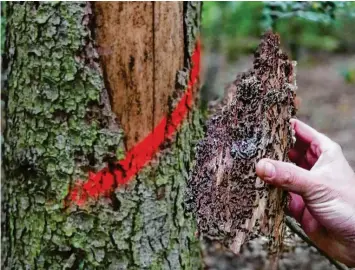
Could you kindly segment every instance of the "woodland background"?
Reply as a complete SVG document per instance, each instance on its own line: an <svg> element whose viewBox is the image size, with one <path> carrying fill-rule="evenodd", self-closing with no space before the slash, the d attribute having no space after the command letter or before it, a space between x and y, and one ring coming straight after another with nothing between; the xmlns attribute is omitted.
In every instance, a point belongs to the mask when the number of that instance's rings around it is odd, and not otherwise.
<svg viewBox="0 0 355 270"><path fill-rule="evenodd" d="M355 131L355 38L354 30L355 16L355 2L205 2L203 7L202 20L202 30L204 50L203 64L205 81L202 92L204 100L218 100L224 93L224 85L233 80L236 74L251 67L252 54L259 41L260 35L267 29L272 29L280 34L282 46L294 60L298 61L297 70L298 97L302 100L297 116L341 144L343 150L351 165L355 168L355 139L353 135Z"/></svg>
<svg viewBox="0 0 355 270"><path fill-rule="evenodd" d="M226 84L234 79L236 74L252 67L252 54L260 39L261 34L266 30L272 29L280 35L282 47L297 63L297 95L300 101L297 117L324 133L341 145L344 153L351 166L355 168L355 106L355 35L354 31L355 15L355 2L266 2L205 2L203 6L202 21L202 31L204 54L202 65L203 69L202 102L203 110L210 104L216 102L223 96ZM336 269L314 250L293 234L289 234L286 243L286 250L280 264L282 269Z"/></svg>

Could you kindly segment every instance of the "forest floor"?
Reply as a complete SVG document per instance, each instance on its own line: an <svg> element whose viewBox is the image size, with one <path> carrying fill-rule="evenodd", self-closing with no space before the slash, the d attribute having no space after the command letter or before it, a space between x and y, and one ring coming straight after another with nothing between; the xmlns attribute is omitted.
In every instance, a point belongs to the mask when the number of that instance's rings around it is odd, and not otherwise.
<svg viewBox="0 0 355 270"><path fill-rule="evenodd" d="M340 144L342 147L343 151L351 166L355 169L355 84L348 84L341 74L341 70L355 63L355 55L314 55L306 60L297 64L297 84L298 86L297 95L301 100L300 106L297 113L297 117ZM246 71L252 67L252 57L243 57L232 64L227 63L220 55L204 56L202 67L208 67L211 71L203 70L202 81L208 84L208 88L204 94L209 99L221 98L224 92L224 88L227 83L233 81L237 73ZM280 262L279 269L293 269L322 270L335 269L331 264L312 247L311 247L287 229L285 240L285 251Z"/></svg>
<svg viewBox="0 0 355 270"><path fill-rule="evenodd" d="M298 113L298 117L315 128L319 131L324 133L342 146L343 151L351 166L355 169L355 84L347 84L340 73L341 69L355 62L355 55L350 56L335 56L325 59L319 59L316 64L304 67L300 65L297 76L298 91L297 95L301 98L301 105Z"/></svg>

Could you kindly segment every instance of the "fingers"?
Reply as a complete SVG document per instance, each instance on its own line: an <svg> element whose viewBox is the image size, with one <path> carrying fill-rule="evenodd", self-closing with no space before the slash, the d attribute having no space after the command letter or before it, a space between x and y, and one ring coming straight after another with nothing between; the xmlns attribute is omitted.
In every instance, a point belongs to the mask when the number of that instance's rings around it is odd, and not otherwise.
<svg viewBox="0 0 355 270"><path fill-rule="evenodd" d="M292 149L291 149L288 154L289 159L298 166L307 170L310 170L312 167L314 163L310 164L307 159L307 157L306 155L307 151L301 151L298 149L294 149L296 148Z"/></svg>
<svg viewBox="0 0 355 270"><path fill-rule="evenodd" d="M288 209L289 214L293 217L300 223L301 223L303 214L305 209L305 204L302 197L301 196L294 193L290 193L291 200L290 201Z"/></svg>
<svg viewBox="0 0 355 270"><path fill-rule="evenodd" d="M311 190L313 185L319 182L316 176L311 172L301 168L289 163L267 159L263 159L258 162L256 168L256 172L259 177L263 180L268 183L295 193L305 197L309 190Z"/></svg>
<svg viewBox="0 0 355 270"><path fill-rule="evenodd" d="M290 150L289 155L290 160L298 165L298 166L308 170L310 170L318 160L322 153L328 152L332 155L339 149L338 145L327 137L312 128L304 123L300 121L295 119L290 120L292 126L295 131L297 139L295 146Z"/></svg>
<svg viewBox="0 0 355 270"><path fill-rule="evenodd" d="M311 127L304 123L299 120L295 119L291 119L290 122L294 130L295 130L295 134L297 138L298 139L308 144L309 144L318 139L320 134L320 133Z"/></svg>
<svg viewBox="0 0 355 270"><path fill-rule="evenodd" d="M319 155L310 148L306 151L305 158L305 159L309 165L310 168L314 167L313 166L317 161L320 155L320 152Z"/></svg>
<svg viewBox="0 0 355 270"><path fill-rule="evenodd" d="M312 148L319 148L321 153L322 152L331 148L333 148L334 142L324 135L325 134L320 133L311 127L297 119L291 119L290 122L292 126L295 131L296 137L297 140L301 140L303 142L307 144L312 145ZM319 151L313 150L317 152ZM320 153L318 153L319 157Z"/></svg>
<svg viewBox="0 0 355 270"><path fill-rule="evenodd" d="M310 235L315 235L320 233L322 228L321 224L315 219L309 211L308 208L305 208L300 222L303 229L307 235L312 236Z"/></svg>

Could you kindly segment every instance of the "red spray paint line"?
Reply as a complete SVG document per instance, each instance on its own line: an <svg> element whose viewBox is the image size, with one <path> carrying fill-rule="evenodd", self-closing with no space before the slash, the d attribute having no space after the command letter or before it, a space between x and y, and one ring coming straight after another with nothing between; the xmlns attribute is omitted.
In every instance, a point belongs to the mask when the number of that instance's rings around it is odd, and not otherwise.
<svg viewBox="0 0 355 270"><path fill-rule="evenodd" d="M125 158L117 162L116 167L121 167L111 170L107 167L96 173L89 172L88 180L85 182L78 180L67 198L79 206L84 204L90 198L96 198L100 195L106 194L117 186L125 184L133 178L154 156L158 151L160 146L166 139L171 137L186 117L193 101L193 87L198 79L200 71L200 42L198 41L194 52L191 59L193 64L190 74L190 79L188 83L187 89L179 102L171 114L169 120L165 116L149 135L130 149L126 154Z"/></svg>

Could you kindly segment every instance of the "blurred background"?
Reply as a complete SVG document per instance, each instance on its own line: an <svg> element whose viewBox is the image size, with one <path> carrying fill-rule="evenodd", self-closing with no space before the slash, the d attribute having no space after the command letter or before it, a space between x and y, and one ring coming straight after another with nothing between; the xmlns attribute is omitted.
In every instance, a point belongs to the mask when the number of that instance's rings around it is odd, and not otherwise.
<svg viewBox="0 0 355 270"><path fill-rule="evenodd" d="M298 113L298 117L341 144L346 155L353 168L355 167L355 2L266 2L203 2L202 25L203 54L202 99L203 103L219 100L223 95L225 85L234 80L237 73L245 71L252 67L252 55L260 40L260 36L267 30L271 29L280 35L282 47L292 59L297 61L297 81L298 89L297 94L301 101Z"/></svg>
<svg viewBox="0 0 355 270"><path fill-rule="evenodd" d="M222 98L226 85L234 80L237 73L246 71L252 67L253 53L259 43L261 35L268 30L272 30L280 35L282 47L292 59L297 61L297 95L300 101L297 117L324 133L340 144L351 166L355 169L355 2L293 2L203 2L202 24L203 63L201 99L202 103L202 109L206 109L208 104L213 104ZM335 269L324 257L288 229L286 233L282 258L279 265L279 269L312 269L316 270Z"/></svg>

